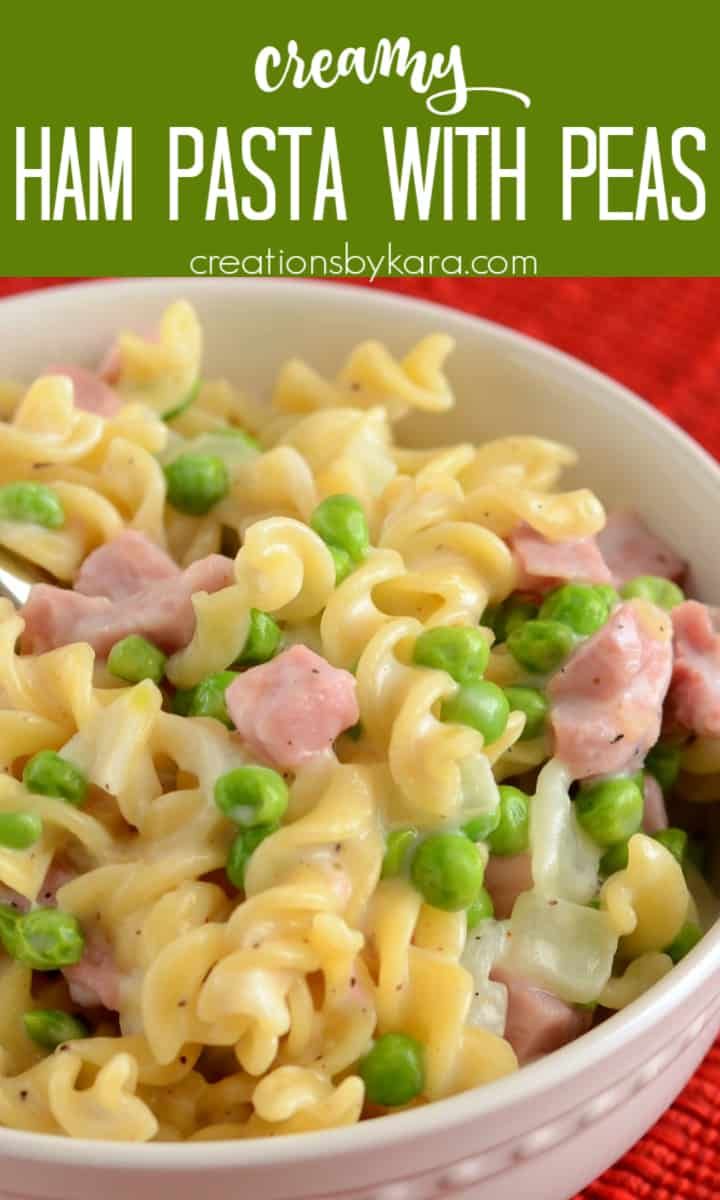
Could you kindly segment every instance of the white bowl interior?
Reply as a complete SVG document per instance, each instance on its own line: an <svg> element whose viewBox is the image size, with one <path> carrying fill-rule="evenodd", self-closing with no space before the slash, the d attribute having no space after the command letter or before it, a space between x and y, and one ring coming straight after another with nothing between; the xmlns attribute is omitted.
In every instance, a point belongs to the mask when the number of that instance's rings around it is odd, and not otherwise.
<svg viewBox="0 0 720 1200"><path fill-rule="evenodd" d="M559 353L499 327L440 308L365 289L280 281L194 281L169 279L80 286L45 292L0 305L0 377L30 378L51 361L96 362L118 329L151 327L167 302L184 295L197 307L206 333L206 374L227 376L248 390L267 394L279 366L290 356L301 355L323 372L334 372L355 341L378 337L400 354L421 336L437 329L451 333L458 342L448 371L459 402L455 413L406 421L404 435L410 444L485 439L510 433L535 433L574 445L582 456L571 482L592 487L609 503L634 506L691 561L700 595L720 600L720 561L710 520L720 489L720 473L712 459L662 416L610 380ZM544 1083L576 1069L582 1055L590 1066L648 1022L657 1019L709 977L709 959L720 950L720 929L716 929L678 970L608 1027L492 1088L356 1130L308 1136L286 1151L289 1158L362 1145L375 1146L394 1135L417 1136L434 1125L494 1107L543 1090ZM129 1164L176 1162L207 1161L200 1147L88 1147L86 1162ZM216 1161L263 1162L263 1144L240 1143L240 1149L218 1145ZM0 1146L19 1154L17 1136L0 1131ZM71 1149L59 1148L54 1157L67 1161ZM274 1155L286 1153L274 1143Z"/></svg>

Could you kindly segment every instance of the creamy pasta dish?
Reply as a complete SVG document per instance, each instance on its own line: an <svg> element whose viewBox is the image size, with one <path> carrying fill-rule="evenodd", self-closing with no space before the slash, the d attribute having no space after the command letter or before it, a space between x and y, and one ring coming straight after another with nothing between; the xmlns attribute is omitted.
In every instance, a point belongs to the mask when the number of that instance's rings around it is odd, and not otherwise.
<svg viewBox="0 0 720 1200"><path fill-rule="evenodd" d="M454 398L443 369L452 341L441 333L425 338L398 361L378 342L359 344L333 380L297 359L281 368L270 399L256 400L202 374L202 334L191 306L178 301L152 330L121 333L97 368L39 363L35 382L0 387L0 547L36 577L23 603L0 602L0 1125L69 1137L133 1141L234 1139L326 1129L424 1104L493 1081L573 1040L641 995L690 951L716 916L710 850L720 795L720 640L717 611L684 596L686 564L636 513L607 511L590 490L562 490L558 477L576 458L570 448L534 436L410 450L392 432L401 417L450 409Z"/></svg>

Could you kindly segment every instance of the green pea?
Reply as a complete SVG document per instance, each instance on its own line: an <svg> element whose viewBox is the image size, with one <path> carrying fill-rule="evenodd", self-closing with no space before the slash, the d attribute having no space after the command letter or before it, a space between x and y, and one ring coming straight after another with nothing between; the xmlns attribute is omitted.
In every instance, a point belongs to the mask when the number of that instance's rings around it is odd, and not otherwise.
<svg viewBox="0 0 720 1200"><path fill-rule="evenodd" d="M643 766L654 776L664 793L669 793L674 786L680 770L681 756L680 749L667 743L659 742L649 750Z"/></svg>
<svg viewBox="0 0 720 1200"><path fill-rule="evenodd" d="M627 841L623 841L609 847L602 856L599 862L599 872L602 879L606 878L618 871L626 868L629 860L629 850Z"/></svg>
<svg viewBox="0 0 720 1200"><path fill-rule="evenodd" d="M34 755L26 764L23 773L23 783L30 793L58 797L80 807L86 798L88 783L82 771L70 761L63 758L57 752L50 750L43 750Z"/></svg>
<svg viewBox="0 0 720 1200"><path fill-rule="evenodd" d="M395 877L402 874L410 852L418 840L418 835L416 830L408 828L395 830L388 833L386 840L386 847L381 870L381 878L386 879Z"/></svg>
<svg viewBox="0 0 720 1200"><path fill-rule="evenodd" d="M508 856L522 853L528 849L529 841L529 810L530 798L525 792L511 785L500 785L498 789L500 798L498 825L487 839L491 853L502 856Z"/></svg>
<svg viewBox="0 0 720 1200"><path fill-rule="evenodd" d="M246 449L254 451L260 451L260 446L258 440L244 430L234 426L226 425L213 430L212 436L217 437L230 437L236 439L237 445L242 444Z"/></svg>
<svg viewBox="0 0 720 1200"><path fill-rule="evenodd" d="M616 589L612 586L608 584L595 584L594 589L603 599L607 607L609 614L620 601L620 597Z"/></svg>
<svg viewBox="0 0 720 1200"><path fill-rule="evenodd" d="M532 673L545 674L555 670L571 653L575 644L575 636L568 626L558 621L546 620L529 620L508 636L507 645L510 652L519 664L523 666Z"/></svg>
<svg viewBox="0 0 720 1200"><path fill-rule="evenodd" d="M535 688L520 686L505 687L504 692L509 704L510 710L524 713L526 720L524 728L519 740L529 740L539 736L544 731L549 708L549 704L543 692Z"/></svg>
<svg viewBox="0 0 720 1200"><path fill-rule="evenodd" d="M423 632L416 640L413 653L413 661L416 665L444 671L460 684L473 683L481 678L487 666L489 657L489 647L486 639L478 628L466 626L438 627Z"/></svg>
<svg viewBox="0 0 720 1200"><path fill-rule="evenodd" d="M580 825L599 846L608 847L627 840L641 828L644 803L641 788L632 777L618 777L602 780L580 789L575 801L575 812Z"/></svg>
<svg viewBox="0 0 720 1200"><path fill-rule="evenodd" d="M604 598L597 589L587 584L570 583L551 591L540 608L539 616L540 620L555 620L567 625L577 634L585 636L593 634L605 623L609 614L608 606Z"/></svg>
<svg viewBox="0 0 720 1200"><path fill-rule="evenodd" d="M338 546L330 544L327 547L333 560L335 568L335 586L339 586L353 571L355 567L355 563L347 551Z"/></svg>
<svg viewBox="0 0 720 1200"><path fill-rule="evenodd" d="M481 624L492 629L498 643L506 641L508 636L523 625L526 621L534 619L538 613L538 605L526 599L516 595L510 597L500 605L490 606L485 610L481 620Z"/></svg>
<svg viewBox="0 0 720 1200"><path fill-rule="evenodd" d="M198 396L201 388L201 382L198 378L191 386L183 398L175 406L161 414L161 419L168 422L176 418L181 415L194 403Z"/></svg>
<svg viewBox="0 0 720 1200"><path fill-rule="evenodd" d="M685 598L684 593L675 583L662 577L650 575L643 575L632 580L623 585L620 590L623 599L642 598L664 609L669 610L682 603Z"/></svg>
<svg viewBox="0 0 720 1200"><path fill-rule="evenodd" d="M669 955L673 962L677 963L688 954L701 939L703 935L701 928L693 922L686 922L672 943L665 949L665 953Z"/></svg>
<svg viewBox="0 0 720 1200"><path fill-rule="evenodd" d="M468 725L481 733L486 744L494 743L502 734L506 727L510 711L508 701L501 688L488 681L480 680L459 686L457 693L442 702L440 715L443 721Z"/></svg>
<svg viewBox="0 0 720 1200"><path fill-rule="evenodd" d="M117 677L131 683L137 683L149 679L158 684L163 677L166 663L166 655L148 640L138 635L129 635L114 644L107 659L107 665L110 672Z"/></svg>
<svg viewBox="0 0 720 1200"><path fill-rule="evenodd" d="M84 937L79 923L74 916L55 908L37 908L27 913L15 916L14 922L0 921L0 937L7 952L15 959L36 970L52 970L78 963L84 951Z"/></svg>
<svg viewBox="0 0 720 1200"><path fill-rule="evenodd" d="M27 849L36 843L42 835L43 827L41 818L37 814L29 812L7 812L0 814L0 846L11 849L20 850Z"/></svg>
<svg viewBox="0 0 720 1200"><path fill-rule="evenodd" d="M500 808L499 806L491 813L480 814L472 818L462 826L462 832L474 843L487 841L489 837L497 828L500 821Z"/></svg>
<svg viewBox="0 0 720 1200"><path fill-rule="evenodd" d="M245 828L257 825L277 825L283 818L288 802L288 788L282 776L270 768L252 765L237 767L216 779L214 790L215 803L224 815Z"/></svg>
<svg viewBox="0 0 720 1200"><path fill-rule="evenodd" d="M241 653L236 661L235 666L248 666L261 664L273 658L281 646L282 640L282 632L278 624L270 615L255 608L251 608L249 615L249 625L245 643Z"/></svg>
<svg viewBox="0 0 720 1200"><path fill-rule="evenodd" d="M229 493L230 479L227 467L222 459L216 455L206 455L187 453L181 455L165 466L164 470L166 481L168 502L179 511L192 515L204 515Z"/></svg>
<svg viewBox="0 0 720 1200"><path fill-rule="evenodd" d="M353 562L359 562L365 555L369 546L369 532L366 518L362 506L354 496L347 494L336 494L328 497L317 506L310 519L310 526L328 545L337 547L346 552Z"/></svg>
<svg viewBox="0 0 720 1200"><path fill-rule="evenodd" d="M462 832L443 832L430 835L418 847L413 856L411 867L411 880L428 905L447 911L459 911L467 908L476 898L483 883L484 869L483 862L474 844Z"/></svg>
<svg viewBox="0 0 720 1200"><path fill-rule="evenodd" d="M471 930L476 927L479 923L494 916L494 906L491 895L483 885L474 901L469 906L466 913L467 921L467 931Z"/></svg>
<svg viewBox="0 0 720 1200"><path fill-rule="evenodd" d="M684 866L688 850L688 835L684 830L674 827L669 827L654 833L653 838L665 847L673 856L681 866Z"/></svg>
<svg viewBox="0 0 720 1200"><path fill-rule="evenodd" d="M14 522L35 524L50 529L61 529L65 523L65 512L59 496L52 488L42 484L28 483L11 483L0 487L0 519Z"/></svg>
<svg viewBox="0 0 720 1200"><path fill-rule="evenodd" d="M176 715L189 716L195 694L196 688L194 687L189 689L177 689L174 693L170 701L170 711Z"/></svg>
<svg viewBox="0 0 720 1200"><path fill-rule="evenodd" d="M279 827L274 824L267 824L241 830L234 838L229 849L226 864L226 874L231 884L239 890L244 890L246 869L252 855L259 845L263 841Z"/></svg>
<svg viewBox="0 0 720 1200"><path fill-rule="evenodd" d="M43 1048L52 1051L64 1043L89 1037L89 1027L80 1019L61 1010L38 1009L26 1012L23 1016L23 1024L28 1037Z"/></svg>
<svg viewBox="0 0 720 1200"><path fill-rule="evenodd" d="M192 689L192 694L187 715L193 717L208 717L219 721L227 727L232 728L233 724L228 712L225 696L227 688L238 676L237 672L227 670L208 676Z"/></svg>
<svg viewBox="0 0 720 1200"><path fill-rule="evenodd" d="M227 473L228 487L232 487L232 482L239 469L245 464L259 456L260 450L256 440L241 430L227 425L200 434L190 439L175 437L164 454L160 456L160 461L166 469L181 459L198 460L202 462L209 460L221 460ZM237 552L239 543L235 532L225 527L223 531L223 553L229 553L232 558Z"/></svg>
<svg viewBox="0 0 720 1200"><path fill-rule="evenodd" d="M367 1055L358 1063L358 1072L365 1085L366 1098L372 1103L386 1107L396 1107L408 1103L422 1092L424 1085L424 1053L422 1045L411 1037L396 1033L389 1033L378 1038Z"/></svg>

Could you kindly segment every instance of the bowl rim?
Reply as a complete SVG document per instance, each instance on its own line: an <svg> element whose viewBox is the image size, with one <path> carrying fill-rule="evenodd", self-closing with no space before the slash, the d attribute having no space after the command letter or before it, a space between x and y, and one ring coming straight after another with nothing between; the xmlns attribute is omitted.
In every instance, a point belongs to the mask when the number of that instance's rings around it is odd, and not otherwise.
<svg viewBox="0 0 720 1200"><path fill-rule="evenodd" d="M576 1041L502 1079L415 1109L336 1129L272 1137L272 1167L361 1153L403 1143L508 1109L518 1100L529 1101L550 1087L566 1084L581 1071L593 1070L654 1023L658 1024L699 991L720 962L720 919L684 960L645 994ZM442 304L399 293L331 281L276 278L136 278L112 280L99 279L54 286L3 298L0 307L0 321L9 309L52 309L67 297L106 291L132 298L133 294L203 292L256 293L259 286L270 292L292 292L314 304L322 291L335 296L339 304L351 298L378 309L416 311L426 316L435 315L440 329L481 330L498 345L514 345L533 357L562 370L568 382L600 388L608 400L629 410L646 427L678 443L686 454L720 483L720 464L671 419L610 376L558 348L502 324ZM69 1138L0 1127L0 1152L2 1156L66 1166L86 1166L154 1172L179 1167L186 1171L268 1165L268 1139L256 1138L227 1141L123 1143Z"/></svg>

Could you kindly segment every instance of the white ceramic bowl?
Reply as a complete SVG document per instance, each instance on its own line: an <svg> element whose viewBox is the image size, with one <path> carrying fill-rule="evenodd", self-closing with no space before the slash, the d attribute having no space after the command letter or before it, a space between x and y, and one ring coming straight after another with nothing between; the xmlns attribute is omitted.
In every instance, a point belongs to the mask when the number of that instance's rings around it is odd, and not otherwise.
<svg viewBox="0 0 720 1200"><path fill-rule="evenodd" d="M0 1200L24 1197L155 1200L170 1195L176 1200L428 1200L432 1197L478 1200L565 1200L621 1155L665 1109L699 1063L720 1028L720 927L716 927L676 969L647 995L575 1043L497 1083L418 1110L340 1130L272 1140L193 1144L122 1145L72 1141L0 1129ZM355 340L379 336L398 352L429 331L442 329L458 339L450 373L459 403L454 414L412 420L404 435L416 443L523 433L544 434L575 445L582 455L579 479L613 502L634 505L691 560L700 594L720 600L720 558L712 520L720 495L720 470L714 461L672 424L611 380L558 352L495 325L438 307L372 290L280 281L193 281L171 279L84 285L43 292L0 304L0 375L30 376L49 361L95 362L118 327L147 327L170 299L186 295L197 307L205 328L207 372L225 374L260 392L267 389L278 366L290 355L303 355L322 370L333 370Z"/></svg>

